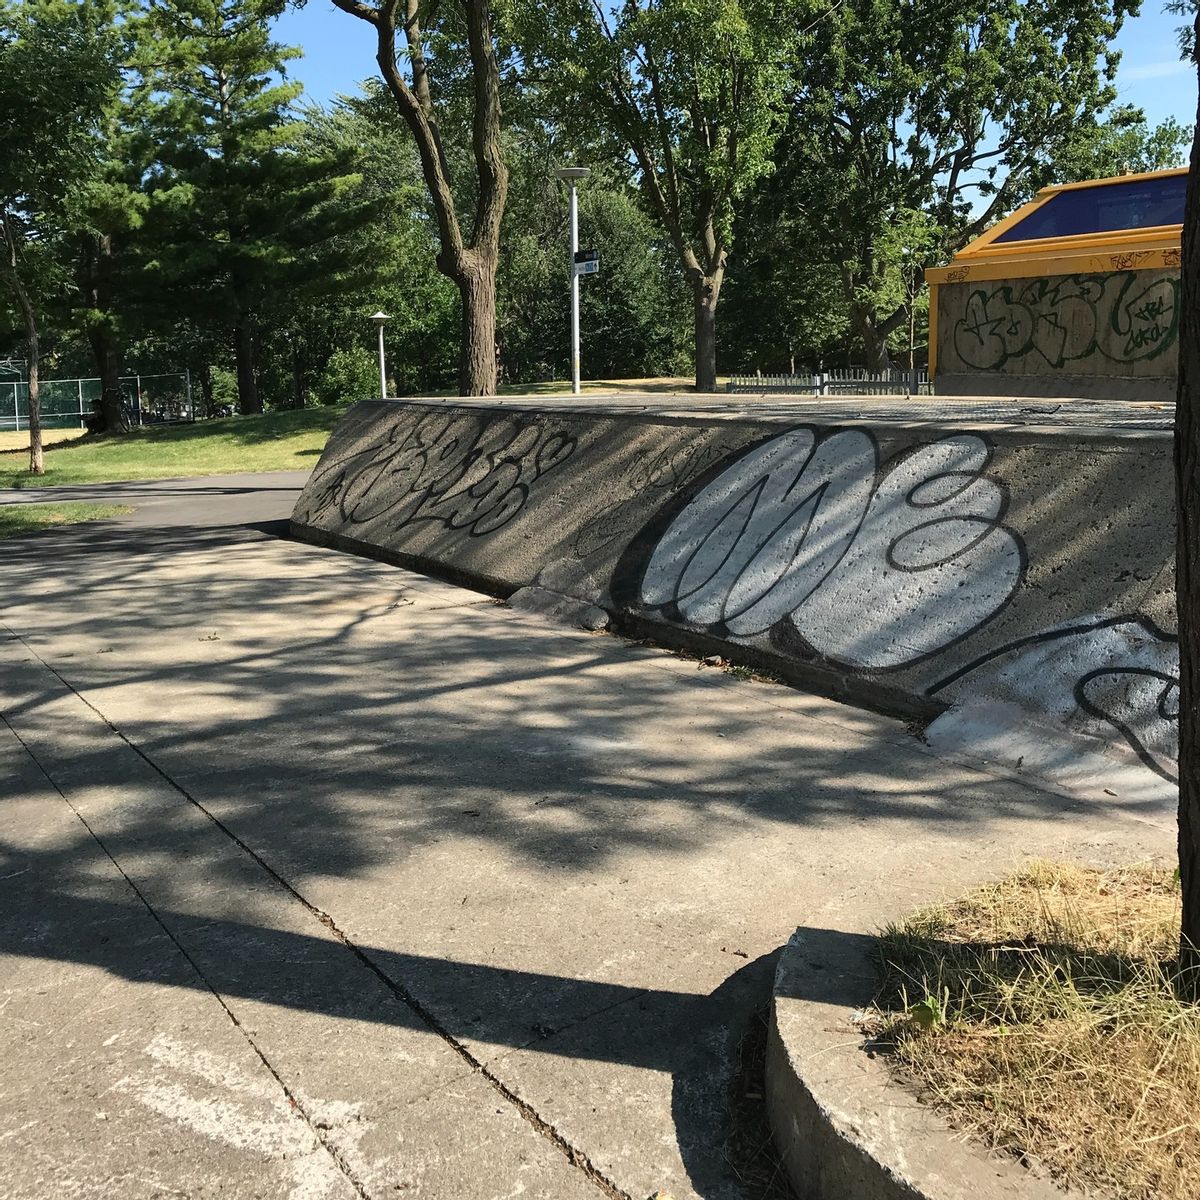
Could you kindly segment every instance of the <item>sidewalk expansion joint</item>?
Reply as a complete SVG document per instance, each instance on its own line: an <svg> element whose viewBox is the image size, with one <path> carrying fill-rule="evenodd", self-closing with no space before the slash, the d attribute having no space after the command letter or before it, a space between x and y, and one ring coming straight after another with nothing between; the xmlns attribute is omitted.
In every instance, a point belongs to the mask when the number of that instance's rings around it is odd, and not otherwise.
<svg viewBox="0 0 1200 1200"><path fill-rule="evenodd" d="M221 1008L229 1021L245 1040L254 1054L279 1086L290 1106L305 1123L313 1136L331 1158L361 1200L373 1200L340 1150L323 1132L298 1096L289 1088L250 1032L242 1024L227 1002L183 944L161 917L148 898L122 866L102 838L70 799L4 713L0 711L0 720L13 736L53 790L67 806L151 917Z"/></svg>
<svg viewBox="0 0 1200 1200"><path fill-rule="evenodd" d="M553 1145L576 1168L610 1200L636 1200L600 1170L583 1150L573 1144L466 1046L405 985L388 974L338 926L332 917L314 904L246 842L134 742L33 647L21 634L15 634L30 654L174 791L194 807L259 867L277 885L299 903L403 1004L499 1094L534 1130ZM14 734L59 795L65 801L208 988L282 1088L363 1200L372 1200L337 1148L327 1141L223 999L78 810L72 804L14 729Z"/></svg>

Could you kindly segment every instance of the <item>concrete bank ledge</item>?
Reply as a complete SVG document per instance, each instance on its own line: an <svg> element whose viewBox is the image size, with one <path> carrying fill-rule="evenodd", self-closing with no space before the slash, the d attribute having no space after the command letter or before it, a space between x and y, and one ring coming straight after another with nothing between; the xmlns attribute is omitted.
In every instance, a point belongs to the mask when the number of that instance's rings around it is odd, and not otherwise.
<svg viewBox="0 0 1200 1200"><path fill-rule="evenodd" d="M354 406L339 423L296 506L291 527L297 538L373 556L507 597L524 589L522 607L556 607L561 619L578 602L581 621L750 664L834 697L919 720L936 750L983 758L1079 795L1157 810L1174 801L1177 749L1178 653L1175 629L1173 485L1168 418L1155 406L1023 407L946 402L942 408L894 401L734 403L731 397L693 398L687 410L651 397L629 395L586 406L515 397L492 401L370 401ZM1022 428L1062 409L1085 422Z"/></svg>
<svg viewBox="0 0 1200 1200"><path fill-rule="evenodd" d="M871 1000L874 982L866 936L823 930L799 930L782 953L776 974L766 1066L766 1104L772 1132L792 1184L801 1200L1061 1200L1070 1196L1048 1180L956 1136L942 1120L893 1079L885 1062L868 1056L852 1016Z"/></svg>

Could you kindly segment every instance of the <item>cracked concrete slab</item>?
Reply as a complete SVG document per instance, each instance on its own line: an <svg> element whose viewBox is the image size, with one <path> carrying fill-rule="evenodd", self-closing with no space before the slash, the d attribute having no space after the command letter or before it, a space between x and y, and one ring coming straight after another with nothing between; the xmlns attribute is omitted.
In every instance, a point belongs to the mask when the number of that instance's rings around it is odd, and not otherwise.
<svg viewBox="0 0 1200 1200"><path fill-rule="evenodd" d="M938 759L898 722L781 687L752 683L608 636L539 625L482 597L399 569L269 537L270 503L254 497L252 523L239 523L233 500L202 514L185 488L142 527L130 520L7 543L0 565L0 710L29 748L3 760L9 788L5 842L44 881L23 912L44 911L48 941L28 943L20 923L0 926L10 1008L37 1015L39 979L78 975L77 990L107 988L114 1022L136 1028L128 1060L101 1077L143 1080L116 1137L84 1121L105 1047L76 1044L72 1005L44 1010L49 1030L2 1085L0 1157L22 1144L21 1164L42 1155L32 1181L109 1171L127 1197L187 1194L208 1163L273 1196L296 1186L291 1142L230 1148L230 1127L274 1129L280 1096L356 1194L369 1197L644 1196L743 1200L723 1147L732 1051L752 1009L769 998L771 956L798 925L861 930L1036 853L1108 860L1171 852L1170 816L1153 806L1084 803L1039 791L976 762ZM157 915L157 923L110 864L116 892L93 885L85 863L108 860L65 803L74 804ZM117 946L90 936L97 923L150 922L144 940ZM66 1114L63 1134L41 1139L45 1106ZM233 1087L249 1071L273 1098ZM173 1091L148 1086L169 1059ZM181 1093L209 1115L181 1120ZM66 801L24 760L32 752ZM0 884L26 898L22 874ZM24 1036L3 1024L5 1046ZM225 1194L258 1195L231 1181Z"/></svg>
<svg viewBox="0 0 1200 1200"><path fill-rule="evenodd" d="M6 1062L0 1080L0 1148L6 1197L39 1200L49 1196L110 1197L115 1195L280 1197L289 1200L353 1200L354 1189L238 1029L204 991L195 970L95 841L81 834L82 825L7 726L0 726L0 775L7 781L0 816L3 860L0 864L0 933L4 946L0 1008ZM71 895L48 864L68 858L71 864Z"/></svg>

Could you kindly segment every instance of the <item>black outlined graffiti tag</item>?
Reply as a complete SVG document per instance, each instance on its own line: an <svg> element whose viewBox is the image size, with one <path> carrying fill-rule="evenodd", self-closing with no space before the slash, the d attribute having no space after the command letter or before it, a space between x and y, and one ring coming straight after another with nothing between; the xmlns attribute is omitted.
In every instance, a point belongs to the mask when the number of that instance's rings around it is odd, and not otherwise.
<svg viewBox="0 0 1200 1200"><path fill-rule="evenodd" d="M963 318L955 323L952 342L961 361L980 370L999 369L1010 361L1036 356L1056 369L1095 355L1123 364L1156 357L1177 343L1179 312L1179 279L1170 276L1145 283L1145 275L1127 271L1100 275L1073 275L1055 279L1034 279L1020 285L1000 284L979 288L970 294Z"/></svg>
<svg viewBox="0 0 1200 1200"><path fill-rule="evenodd" d="M754 636L786 622L816 655L862 669L884 669L912 662L943 648L989 620L1006 603L1022 577L1024 560L1021 541L1003 522L1006 493L984 473L992 452L977 435L955 435L904 453L880 468L876 441L864 430L843 430L821 439L813 429L799 428L765 442L741 457L700 491L672 521L651 553L640 585L640 601L674 619L719 635Z"/></svg>
<svg viewBox="0 0 1200 1200"><path fill-rule="evenodd" d="M571 457L577 441L563 430L549 431L536 421L515 419L487 422L467 415L430 415L411 426L401 413L369 444L342 457L321 462L307 490L312 497L305 512L297 511L297 518L317 526L326 512L334 508L341 523L351 527L383 519L395 530L417 522L435 522L478 537L502 529L524 508L532 484Z"/></svg>

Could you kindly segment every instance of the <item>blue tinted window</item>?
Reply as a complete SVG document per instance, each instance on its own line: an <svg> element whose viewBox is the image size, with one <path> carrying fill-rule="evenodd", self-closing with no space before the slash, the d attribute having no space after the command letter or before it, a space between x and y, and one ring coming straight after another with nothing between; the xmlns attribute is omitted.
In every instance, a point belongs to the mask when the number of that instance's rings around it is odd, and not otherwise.
<svg viewBox="0 0 1200 1200"><path fill-rule="evenodd" d="M1183 220L1187 175L1180 174L1087 188L1073 189L1056 194L1038 209L993 240L997 243L1061 237L1157 226L1181 224Z"/></svg>

